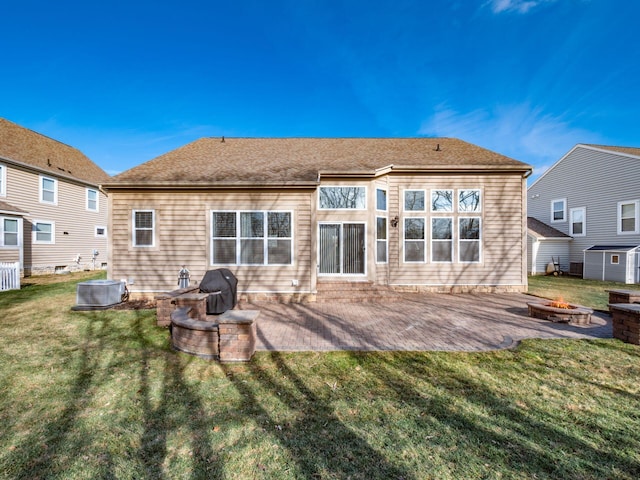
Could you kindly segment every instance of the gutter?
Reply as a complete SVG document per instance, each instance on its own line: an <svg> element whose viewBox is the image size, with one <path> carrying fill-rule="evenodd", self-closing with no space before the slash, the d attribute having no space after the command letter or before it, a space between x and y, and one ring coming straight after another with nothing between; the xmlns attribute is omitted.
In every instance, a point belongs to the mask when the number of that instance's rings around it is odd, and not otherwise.
<svg viewBox="0 0 640 480"><path fill-rule="evenodd" d="M43 175L61 178L81 184L85 186L94 187L99 186L98 182L91 182L72 175L65 170L60 170L56 167L57 171L49 170L27 163L4 157L0 157L3 162L17 166Z"/></svg>
<svg viewBox="0 0 640 480"><path fill-rule="evenodd" d="M163 182L144 183L138 182L129 182L109 183L101 184L99 188L103 191L136 188L153 189L188 190L207 190L238 189L258 188L273 189L277 189L285 187L290 188L316 188L319 183L315 181L271 183L238 182L228 183L178 183L165 181Z"/></svg>

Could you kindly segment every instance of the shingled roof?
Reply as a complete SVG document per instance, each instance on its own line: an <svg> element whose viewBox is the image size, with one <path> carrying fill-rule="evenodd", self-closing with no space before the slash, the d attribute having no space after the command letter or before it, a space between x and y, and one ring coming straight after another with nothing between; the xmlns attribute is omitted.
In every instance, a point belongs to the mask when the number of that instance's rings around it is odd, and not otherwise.
<svg viewBox="0 0 640 480"><path fill-rule="evenodd" d="M529 165L466 142L450 138L202 138L115 176L104 187L147 186L175 186L250 185L286 185L317 184L320 176L374 176L383 171L447 171L507 170L527 173L532 169Z"/></svg>
<svg viewBox="0 0 640 480"><path fill-rule="evenodd" d="M7 203L3 201L0 201L0 213L6 214L19 215L19 216L29 214L26 211Z"/></svg>
<svg viewBox="0 0 640 480"><path fill-rule="evenodd" d="M544 223L533 217L527 217L527 225L529 234L530 234L538 238L545 238L568 239L574 238Z"/></svg>
<svg viewBox="0 0 640 480"><path fill-rule="evenodd" d="M591 144L584 144L587 146L604 150L607 150L620 153L637 156L640 156L640 148L630 147L610 146Z"/></svg>
<svg viewBox="0 0 640 480"><path fill-rule="evenodd" d="M99 185L111 177L77 149L33 131L20 126L0 117L0 161L24 165L54 176L76 179L92 185Z"/></svg>

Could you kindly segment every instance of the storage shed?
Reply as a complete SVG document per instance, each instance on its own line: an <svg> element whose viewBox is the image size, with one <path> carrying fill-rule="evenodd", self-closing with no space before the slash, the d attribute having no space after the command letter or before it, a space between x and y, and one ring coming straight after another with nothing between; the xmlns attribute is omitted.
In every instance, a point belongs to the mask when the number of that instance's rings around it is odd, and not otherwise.
<svg viewBox="0 0 640 480"><path fill-rule="evenodd" d="M630 284L635 283L640 283L640 245L595 245L584 250L584 265L583 278L590 279L619 282Z"/></svg>

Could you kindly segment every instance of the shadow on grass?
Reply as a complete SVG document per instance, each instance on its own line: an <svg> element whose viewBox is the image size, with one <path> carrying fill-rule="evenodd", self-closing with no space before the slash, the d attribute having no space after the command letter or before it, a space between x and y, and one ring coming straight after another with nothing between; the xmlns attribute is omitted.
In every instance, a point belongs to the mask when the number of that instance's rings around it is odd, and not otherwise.
<svg viewBox="0 0 640 480"><path fill-rule="evenodd" d="M276 433L275 438L278 444L286 449L297 466L297 471L302 478L313 478L408 479L415 478L410 471L400 466L391 464L386 457L376 450L364 439L341 421L336 415L330 401L330 397L323 397L306 386L305 382L289 367L281 354L274 352L269 355L277 368L277 376L252 365L250 366L253 376L259 379L260 387L275 396L289 408L298 413L295 420L282 425L262 405L259 394L242 381L234 381L234 385L243 395L249 408L261 416L267 418L267 424ZM230 367L223 366L228 372Z"/></svg>
<svg viewBox="0 0 640 480"><path fill-rule="evenodd" d="M629 452L637 451L637 435L631 430L625 432L619 427L607 424L596 415L575 416L580 427L572 434L572 426L567 425L573 415L569 406L565 412L541 409L525 399L514 404L512 395L503 396L480 379L474 380L467 366L457 370L442 362L433 363L414 356L405 358L400 362L375 362L376 375L386 379L388 385L396 394L396 401L402 401L419 411L428 413L420 420L424 431L452 431L452 438L459 439L460 443L451 446L461 452L458 456L462 470L472 464L487 467L493 464L495 477L515 475L536 478L611 478L612 472L619 478L635 479L640 477L640 462L629 457ZM568 396L582 389L588 390L589 378L572 375L581 385L566 387L552 383L545 386ZM409 378L423 381L433 376L435 370L437 375L434 394L428 395L411 388ZM442 438L433 438L433 448L438 448ZM456 475L470 475L462 471ZM607 450L597 445L607 445Z"/></svg>
<svg viewBox="0 0 640 480"><path fill-rule="evenodd" d="M269 466L251 465L235 478L269 478L270 469L302 478L422 479L413 469L416 464L434 477L500 477L591 478L601 477L636 478L640 475L640 464L624 452L635 450L637 436L589 415L575 417L585 424L575 431L567 426L567 415L555 408L545 409L541 402L513 401L518 395L507 394L486 379L492 369L510 362L494 362L486 369L474 364L472 355L456 361L454 354L344 354L365 371L372 388L359 387L346 394L316 385L323 372L307 379L296 364L298 357L278 353L262 354L263 361L242 365L215 365L168 349L168 332L154 327L155 316L150 311L73 313L62 321L74 322L80 331L77 347L66 347L76 339L72 336L55 355L69 354L67 369L69 382L59 386L67 403L47 417L38 428L19 437L11 450L0 456L4 465L12 466L11 478L73 477L87 456L88 471L93 478L230 478L235 472L234 456L246 455L246 462L258 462L274 443L285 454ZM555 358L521 368L529 375L540 376L543 387L568 395L595 385L602 392L603 386L571 369L565 369ZM345 421L336 404L357 403L369 395L375 419ZM115 412L116 420L109 420L104 395L116 383L121 398L113 400L125 410ZM550 365L578 383L570 387L549 381L544 376ZM415 415L400 414L404 425L394 425L384 405L390 405L394 411L411 410ZM407 460L397 453L403 449L439 457ZM237 393L232 402L212 401L218 384L225 394ZM638 351L621 345L620 354L636 355ZM598 348L611 348L611 342L598 342Z"/></svg>

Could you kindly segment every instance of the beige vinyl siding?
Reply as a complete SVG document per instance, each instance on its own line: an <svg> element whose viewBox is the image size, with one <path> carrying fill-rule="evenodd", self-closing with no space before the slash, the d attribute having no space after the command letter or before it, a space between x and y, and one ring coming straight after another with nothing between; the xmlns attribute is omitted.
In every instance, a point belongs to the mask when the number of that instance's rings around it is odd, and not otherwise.
<svg viewBox="0 0 640 480"><path fill-rule="evenodd" d="M92 255L94 248L100 252L96 260L96 267L107 261L107 238L95 238L95 226L106 226L108 221L106 196L99 191L99 212L90 212L86 210L86 185L46 174L46 178L57 178L57 205L46 204L39 201L39 188L40 174L34 171L7 165L7 195L5 201L28 212L24 219L23 226L24 252L24 269L36 273L42 271L52 270L57 267L75 266L81 268L92 268ZM35 220L51 222L55 224L55 244L33 244L32 225ZM77 255L81 256L80 266L75 263L74 259Z"/></svg>
<svg viewBox="0 0 640 480"><path fill-rule="evenodd" d="M16 247L0 247L0 262L16 262L20 261L19 249Z"/></svg>
<svg viewBox="0 0 640 480"><path fill-rule="evenodd" d="M197 284L207 270L221 267L230 269L239 280L239 292L266 293L309 293L311 289L311 190L280 191L276 190L254 191L198 191L182 192L152 191L141 193L113 190L110 199L112 218L110 233L113 251L117 253L109 266L110 278L134 280L129 287L132 292L160 292L177 288L178 273L182 265L186 265L191 274L192 284ZM211 247L211 212L220 210L291 211L293 224L293 265L277 266L210 265ZM153 210L155 214L155 247L132 247L132 210ZM297 287L291 284L297 279Z"/></svg>
<svg viewBox="0 0 640 480"><path fill-rule="evenodd" d="M472 175L426 176L419 177L392 177L389 195L391 217L398 215L400 220L397 228L390 228L390 281L391 285L460 286L474 285L485 286L522 286L526 284L526 241L524 233L524 216L523 201L524 181L520 175ZM430 196L433 189L452 189L456 198L460 189L481 189L482 211L478 213L458 213L454 202L454 213L442 215L453 217L454 243L453 263L433 263L430 258L431 244L430 220L439 216L430 212ZM404 263L402 238L403 218L420 217L426 219L427 261L423 263ZM460 263L458 243L458 217L481 217L481 261L477 263ZM426 189L426 212L404 212L402 202L404 189Z"/></svg>

